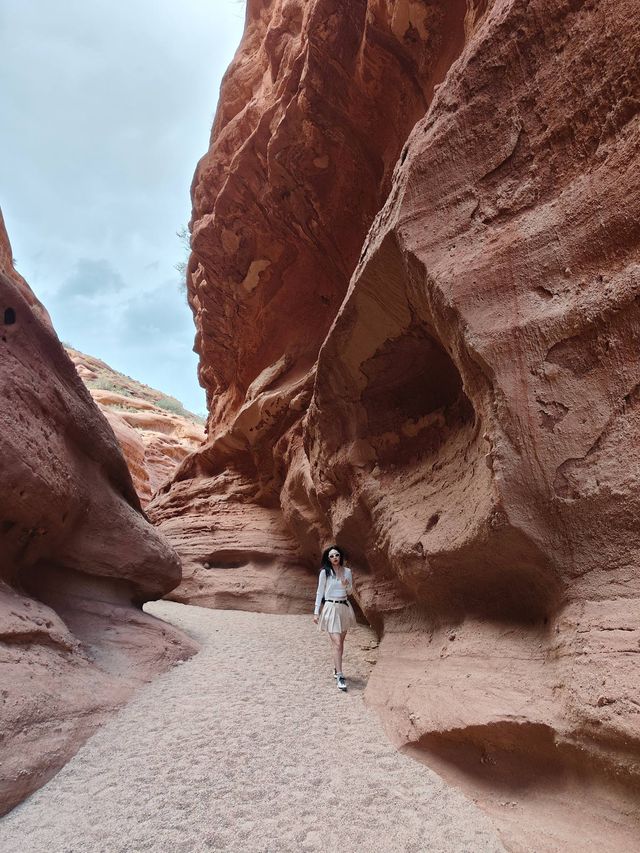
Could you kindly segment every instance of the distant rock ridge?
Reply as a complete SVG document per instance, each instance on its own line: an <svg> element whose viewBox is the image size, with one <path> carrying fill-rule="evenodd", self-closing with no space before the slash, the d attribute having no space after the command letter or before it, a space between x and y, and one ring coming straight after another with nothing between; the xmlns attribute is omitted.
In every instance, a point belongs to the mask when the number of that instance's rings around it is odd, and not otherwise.
<svg viewBox="0 0 640 853"><path fill-rule="evenodd" d="M506 0L428 3L411 0L249 0L244 38L224 81L209 148L194 174L189 296L196 320L201 380L209 395L208 439L147 508L184 559L184 581L171 595L197 604L309 612L320 549L335 539L347 546L356 569L358 605L382 635L380 658L366 692L397 745L411 747L480 798L518 849L621 850L637 844L640 788L640 527L640 290L640 70L640 21L633 1Z"/></svg>
<svg viewBox="0 0 640 853"><path fill-rule="evenodd" d="M45 782L71 757L107 714L122 704L138 685L196 651L196 644L184 635L142 612L143 601L162 597L180 582L180 561L164 537L147 522L113 431L91 398L54 331L49 316L22 277L13 268L11 247L3 223L0 232L0 552L0 815Z"/></svg>
<svg viewBox="0 0 640 853"><path fill-rule="evenodd" d="M79 375L88 388L93 398L113 428L131 473L136 490L143 506L147 504L155 491L172 476L179 463L202 444L205 438L204 422L196 415L186 410L178 400L115 371L104 362L65 345L65 349L73 362Z"/></svg>

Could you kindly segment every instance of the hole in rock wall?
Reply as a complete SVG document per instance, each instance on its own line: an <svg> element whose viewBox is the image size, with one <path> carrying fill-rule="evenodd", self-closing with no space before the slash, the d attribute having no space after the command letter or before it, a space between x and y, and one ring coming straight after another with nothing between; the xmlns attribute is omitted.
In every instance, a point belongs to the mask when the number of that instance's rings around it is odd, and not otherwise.
<svg viewBox="0 0 640 853"><path fill-rule="evenodd" d="M388 584L389 610L385 603L366 604L367 618L377 620L376 629L406 601L428 622L436 618L460 620L468 615L509 625L537 625L556 610L563 593L552 561L529 533L514 525L496 487L494 469L487 464L487 448L482 425L493 404L492 382L467 350L464 323L416 256L400 253L394 237L387 238L369 259L319 357L316 387L331 400L336 388L343 388L347 401L341 435L328 406L318 406L312 428L331 437L331 447L341 448L349 439L352 455L318 457L319 468L329 472L339 494L347 482L358 496L341 502L333 517L334 534L363 556L356 564L368 565L378 584Z"/></svg>
<svg viewBox="0 0 640 853"><path fill-rule="evenodd" d="M440 518L440 513L433 513L429 519L426 526L426 530L429 531L433 529L437 524Z"/></svg>
<svg viewBox="0 0 640 853"><path fill-rule="evenodd" d="M545 361L556 364L569 370L578 376L582 376L594 370L606 355L608 348L601 329L593 328L571 338L566 339L553 346L548 352Z"/></svg>
<svg viewBox="0 0 640 853"><path fill-rule="evenodd" d="M252 565L268 565L271 561L269 554L262 553L256 550L237 548L239 549L227 550L223 549L207 554L200 562L201 567L206 570L236 570Z"/></svg>
<svg viewBox="0 0 640 853"><path fill-rule="evenodd" d="M11 325L15 324L16 320L16 312L14 308L9 307L4 310L4 325Z"/></svg>
<svg viewBox="0 0 640 853"><path fill-rule="evenodd" d="M365 438L375 452L375 464L385 473L386 505L393 513L393 550L389 570L398 577L414 601L428 604L429 610L461 619L465 613L511 624L536 624L556 608L561 591L547 559L527 536L512 528L507 514L493 508L491 473L486 465L476 412L464 390L462 373L427 321L421 327L414 322L402 335L387 341L359 368L369 380L360 397L366 417ZM353 527L369 534L375 523L353 513ZM349 541L357 541L357 534L344 522L340 533ZM371 550L363 541L362 550L371 559Z"/></svg>
<svg viewBox="0 0 640 853"><path fill-rule="evenodd" d="M401 464L413 456L435 451L443 443L454 428L474 421L473 407L463 391L461 375L452 359L439 342L424 328L414 327L401 337L386 342L361 368L369 381L360 399L367 415L369 439L381 437L376 447L379 462Z"/></svg>

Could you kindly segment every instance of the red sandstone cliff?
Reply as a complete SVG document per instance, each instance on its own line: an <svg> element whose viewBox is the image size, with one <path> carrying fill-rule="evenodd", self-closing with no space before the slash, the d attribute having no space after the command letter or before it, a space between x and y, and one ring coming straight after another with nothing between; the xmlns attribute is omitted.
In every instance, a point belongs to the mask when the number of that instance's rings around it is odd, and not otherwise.
<svg viewBox="0 0 640 853"><path fill-rule="evenodd" d="M633 0L575 3L564 0L500 0L487 4L315 0L307 3L249 2L244 40L225 80L209 150L194 175L190 294L210 411L208 445L190 458L149 510L186 561L185 581L174 595L197 603L310 610L315 562L322 544L335 537L349 548L358 573L357 603L382 634L380 659L367 691L396 744L414 746L433 764L468 787L499 819L510 842L526 849L624 849L638 834L640 777L640 630L639 437L640 337L639 17ZM581 837L575 838L576 809L580 809Z"/></svg>
<svg viewBox="0 0 640 853"><path fill-rule="evenodd" d="M157 489L170 479L178 465L204 442L205 434L202 421L182 406L179 401L113 370L104 362L67 346L66 350L91 395L111 425L127 463L139 498L144 508Z"/></svg>
<svg viewBox="0 0 640 853"><path fill-rule="evenodd" d="M225 79L209 152L200 162L193 183L192 255L189 266L189 300L195 312L201 381L207 391L210 412L208 447L185 462L167 498L153 504L151 511L178 548L183 560L184 582L174 595L179 599L206 604L228 604L306 612L314 581L308 570L327 525L316 509L301 509L303 517L294 530L283 522L280 496L291 450L300 440L301 419L310 401L318 352L342 300L368 228L390 189L392 169L410 129L425 111L429 97L464 41L465 20L454 9L398 9L391 15L385 4L323 2L305 4L249 2L244 40ZM465 24L472 29L475 19L471 10Z"/></svg>
<svg viewBox="0 0 640 853"><path fill-rule="evenodd" d="M144 518L126 466L111 428L91 399L54 332L45 310L12 266L10 246L3 226L0 232L0 492L0 662L2 673L0 700L0 814L50 778L92 732L106 713L121 704L138 684L194 651L193 641L142 612L141 602L167 594L180 580L180 563L168 543Z"/></svg>

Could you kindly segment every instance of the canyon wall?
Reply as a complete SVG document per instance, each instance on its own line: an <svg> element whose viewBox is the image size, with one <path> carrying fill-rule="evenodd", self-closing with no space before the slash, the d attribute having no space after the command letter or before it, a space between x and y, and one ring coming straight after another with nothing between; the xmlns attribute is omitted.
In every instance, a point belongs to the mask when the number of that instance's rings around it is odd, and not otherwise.
<svg viewBox="0 0 640 853"><path fill-rule="evenodd" d="M285 477L292 485L288 456L300 446L302 421L311 397L318 351L342 302L366 232L389 192L393 167L411 127L425 112L430 96L476 21L473 3L465 19L463 2L422 8L422 4L351 3L248 2L244 39L224 80L209 151L199 163L193 182L192 253L188 267L189 299L196 319L200 382L206 390L209 410L207 447L185 461L167 495L154 501L148 509L182 556L184 581L173 597L203 604L307 612L315 581L309 569L316 564L318 543L329 535L327 520L314 504L294 526L282 515L281 494ZM305 471L298 471L298 487L305 490Z"/></svg>
<svg viewBox="0 0 640 853"><path fill-rule="evenodd" d="M150 512L183 557L187 571L175 597L201 604L310 612L319 551L335 538L348 549L355 570L357 604L382 637L380 658L366 692L393 740L469 789L495 816L515 849L628 850L638 832L640 791L640 493L640 267L640 76L640 27L636 3L503 0L488 2L249 2L244 40L226 77L208 151L194 175L189 296L196 320L201 379L209 402L208 440L150 505Z"/></svg>
<svg viewBox="0 0 640 853"><path fill-rule="evenodd" d="M137 685L194 652L196 646L188 637L141 611L141 603L167 594L180 580L180 561L163 536L150 526L143 514L126 465L109 424L97 408L58 339L47 314L22 277L15 272L4 225L0 232L0 452L0 663L3 675L0 696L0 813L6 811L50 778L91 734L107 713L122 704Z"/></svg>
<svg viewBox="0 0 640 853"><path fill-rule="evenodd" d="M179 401L116 371L101 360L65 345L66 350L92 397L111 425L126 461L141 504L145 507L157 489L169 480L180 463L203 443L205 436L204 426L201 419L185 409Z"/></svg>

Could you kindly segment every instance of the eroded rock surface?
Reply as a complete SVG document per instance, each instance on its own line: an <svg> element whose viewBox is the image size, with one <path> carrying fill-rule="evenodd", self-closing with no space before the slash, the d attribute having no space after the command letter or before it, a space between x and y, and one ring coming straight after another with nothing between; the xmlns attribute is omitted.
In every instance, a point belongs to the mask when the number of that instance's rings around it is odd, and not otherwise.
<svg viewBox="0 0 640 853"><path fill-rule="evenodd" d="M380 659L367 691L397 745L409 746L481 796L513 844L529 849L626 849L638 831L640 780L640 592L639 475L640 326L639 21L635 2L497 1L488 4L391 2L283 2L249 3L246 34L225 82L210 148L194 176L190 295L198 328L200 374L210 401L209 445L183 463L173 485L152 503L151 512L188 560L189 572L213 600L223 571L256 604L252 565L254 518L266 511L282 518L276 528L291 537L293 562L312 567L327 539L344 542L356 567L358 604L383 636ZM228 521L215 529L215 507L226 504ZM312 572L307 585L293 580L290 586L311 598ZM261 557L268 566L269 542L261 536ZM578 810L584 834L575 837Z"/></svg>
<svg viewBox="0 0 640 853"><path fill-rule="evenodd" d="M67 346L66 350L76 367L78 373L112 427L131 473L134 485L144 508L156 490L168 480L182 461L202 444L205 437L204 424L197 416L186 410L178 400L115 371L104 362Z"/></svg>
<svg viewBox="0 0 640 853"><path fill-rule="evenodd" d="M91 734L107 712L121 704L138 684L196 650L193 641L142 612L141 603L168 593L180 580L180 562L168 542L147 523L113 432L84 387L51 326L45 311L12 265L10 247L4 228L0 234L0 453L0 665L2 673L0 696L0 813L6 811L50 778Z"/></svg>
<svg viewBox="0 0 640 853"><path fill-rule="evenodd" d="M407 4L392 11L383 3L318 1L309 4L248 2L245 36L224 82L209 153L199 163L193 183L192 255L189 266L189 297L196 319L201 381L207 392L210 413L208 447L184 462L169 500L156 500L149 509L156 522L171 522L171 536L183 558L185 572L210 599L221 579L203 566L228 561L231 546L235 568L256 565L256 542L245 542L244 530L264 530L281 511L281 491L286 477L291 488L303 487L298 452L302 419L310 401L318 352L343 298L369 226L389 191L393 167L413 123L425 112L430 95L476 21L472 9L466 20L447 7ZM278 575L293 561L309 568L326 525L317 510L305 515L274 569ZM308 572L280 591L281 608L306 609L314 581ZM226 502L225 518L234 513L240 534L229 539L224 524L218 541L213 508L199 498L203 491ZM258 546L258 559L263 565L272 557L270 544ZM208 488L198 480L213 478Z"/></svg>

